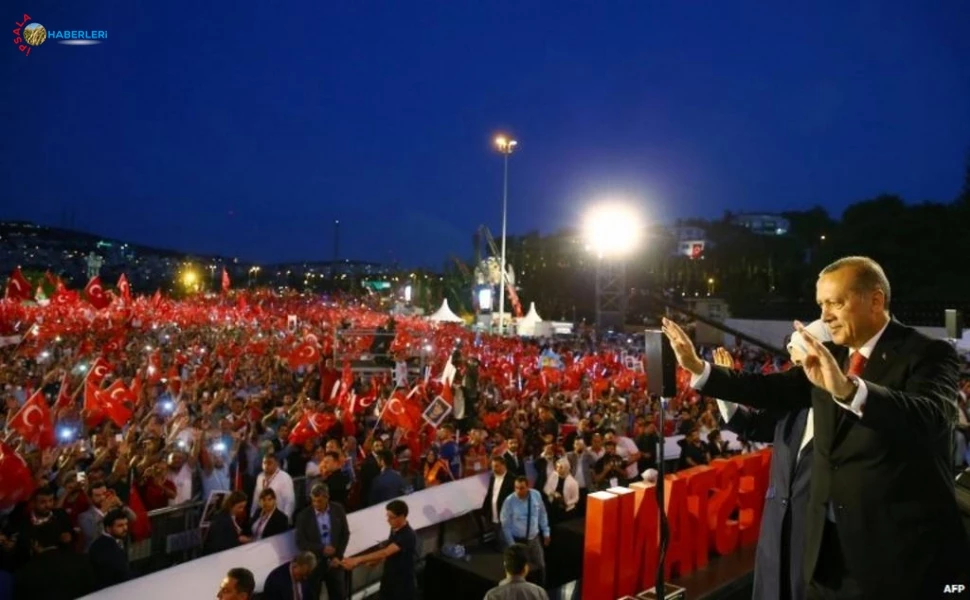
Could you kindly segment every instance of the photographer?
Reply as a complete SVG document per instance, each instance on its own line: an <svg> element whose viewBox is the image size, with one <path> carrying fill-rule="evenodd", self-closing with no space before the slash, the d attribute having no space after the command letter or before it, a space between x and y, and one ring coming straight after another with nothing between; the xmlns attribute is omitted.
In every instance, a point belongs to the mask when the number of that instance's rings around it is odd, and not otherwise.
<svg viewBox="0 0 970 600"><path fill-rule="evenodd" d="M626 479L626 470L629 465L634 463L635 461L628 463L622 457L617 454L615 441L607 441L604 445L605 451L603 456L595 463L593 477L597 490L603 490L621 485Z"/></svg>

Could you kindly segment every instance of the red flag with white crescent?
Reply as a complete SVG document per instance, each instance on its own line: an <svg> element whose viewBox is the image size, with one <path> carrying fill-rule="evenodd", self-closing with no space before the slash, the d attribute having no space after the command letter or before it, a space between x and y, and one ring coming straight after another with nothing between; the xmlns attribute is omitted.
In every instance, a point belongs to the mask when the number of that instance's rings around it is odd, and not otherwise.
<svg viewBox="0 0 970 600"><path fill-rule="evenodd" d="M52 415L42 392L36 391L7 424L9 428L16 431L29 443L43 449L53 447L56 443Z"/></svg>
<svg viewBox="0 0 970 600"><path fill-rule="evenodd" d="M8 280L5 291L5 298L16 301L30 300L32 287L28 280L24 277L19 266L13 270Z"/></svg>
<svg viewBox="0 0 970 600"><path fill-rule="evenodd" d="M111 303L111 299L105 291L99 277L95 276L90 279L84 289L84 294L89 303L97 309L101 310L108 307Z"/></svg>
<svg viewBox="0 0 970 600"><path fill-rule="evenodd" d="M291 368L295 370L301 366L310 366L316 364L321 360L321 356L319 348L315 345L310 343L303 343L294 348L288 357L288 361Z"/></svg>
<svg viewBox="0 0 970 600"><path fill-rule="evenodd" d="M108 416L119 428L124 426L130 419L132 415L132 411L119 399L108 392L108 390L98 390L90 381L85 384L85 389L84 408L88 410L91 414L91 422L95 419L97 415Z"/></svg>
<svg viewBox="0 0 970 600"><path fill-rule="evenodd" d="M121 379L116 379L104 392L109 396L112 401L117 402L126 402L135 403L135 397L131 390L127 387Z"/></svg>
<svg viewBox="0 0 970 600"><path fill-rule="evenodd" d="M86 383L92 383L95 388L100 388L104 380L112 371L112 367L104 358L99 356L91 366L85 379Z"/></svg>

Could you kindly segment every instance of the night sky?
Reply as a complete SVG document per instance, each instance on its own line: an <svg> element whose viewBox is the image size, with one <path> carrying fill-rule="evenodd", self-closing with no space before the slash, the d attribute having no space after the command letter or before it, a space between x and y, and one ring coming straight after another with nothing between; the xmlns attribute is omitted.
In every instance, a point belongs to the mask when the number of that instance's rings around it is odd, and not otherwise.
<svg viewBox="0 0 970 600"><path fill-rule="evenodd" d="M469 256L472 232L483 222L498 236L501 214L502 159L489 144L496 131L510 131L520 144L510 163L509 232L552 231L577 223L587 204L618 195L641 203L648 219L663 222L683 216L719 217L724 211L800 209L821 203L837 217L846 205L887 191L912 201L950 201L959 191L970 134L970 3L964 0L815 2L795 10L768 2L419 0L294 2L304 8L280 12L272 3L243 0L235 2L15 2L5 11L11 30L23 11L49 29L107 29L108 41L92 47L64 46L49 40L25 58L10 42L0 58L5 90L0 110L7 145L0 163L0 216L60 226L71 211L77 228L152 245L266 261L333 258L332 220L341 220L341 257L439 267L452 253Z"/></svg>

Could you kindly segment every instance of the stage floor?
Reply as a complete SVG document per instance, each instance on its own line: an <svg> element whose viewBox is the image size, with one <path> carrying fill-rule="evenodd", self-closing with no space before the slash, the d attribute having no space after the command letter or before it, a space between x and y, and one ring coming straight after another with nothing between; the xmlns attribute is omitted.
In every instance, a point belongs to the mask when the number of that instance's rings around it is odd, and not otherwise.
<svg viewBox="0 0 970 600"><path fill-rule="evenodd" d="M465 559L454 559L439 554L429 555L425 561L423 595L424 600L441 600L452 598L479 600L505 577L501 553L491 548L473 546L465 548L468 553ZM686 577L673 579L670 583L686 588L689 600L749 600L752 590L755 547L748 547L727 556L712 556L707 567ZM546 551L547 585L551 597L561 597L564 589L574 590L571 597L578 599L581 587L578 582L582 573L584 520L578 519L557 525L552 530L552 543Z"/></svg>

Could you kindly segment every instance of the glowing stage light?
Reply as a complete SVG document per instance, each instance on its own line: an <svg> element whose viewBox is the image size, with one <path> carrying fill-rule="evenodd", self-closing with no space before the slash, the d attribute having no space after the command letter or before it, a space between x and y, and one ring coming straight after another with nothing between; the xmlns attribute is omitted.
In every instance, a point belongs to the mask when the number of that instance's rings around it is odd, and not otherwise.
<svg viewBox="0 0 970 600"><path fill-rule="evenodd" d="M643 225L639 211L629 205L620 203L606 203L592 207L583 218L583 233L588 249L594 252L600 257L620 257L630 253L639 245L643 231Z"/></svg>

